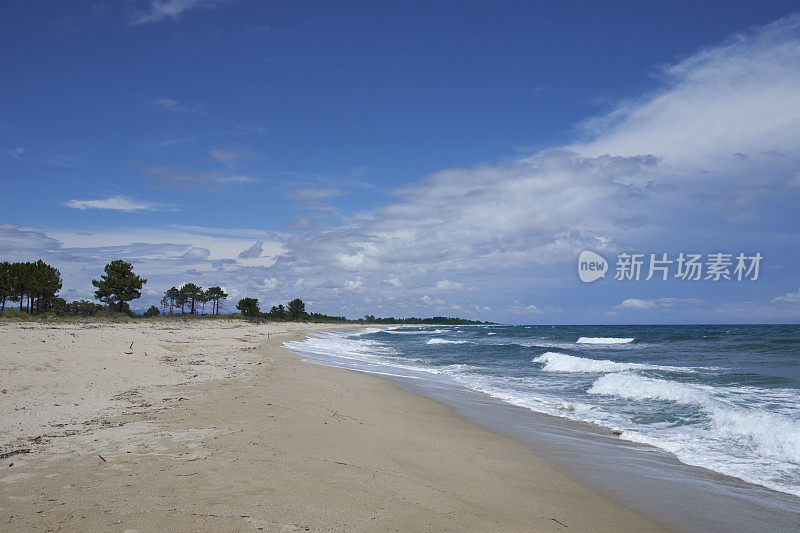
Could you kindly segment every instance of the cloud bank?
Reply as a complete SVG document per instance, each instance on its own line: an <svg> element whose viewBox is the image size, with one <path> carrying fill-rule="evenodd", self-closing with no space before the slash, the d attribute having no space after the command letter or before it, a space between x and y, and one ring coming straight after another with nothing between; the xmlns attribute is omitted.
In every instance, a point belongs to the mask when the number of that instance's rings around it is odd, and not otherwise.
<svg viewBox="0 0 800 533"><path fill-rule="evenodd" d="M340 226L321 228L309 222L292 234L239 235L219 247L208 239L216 230L183 234L180 240L143 240L141 262L159 272L183 272L190 260L194 271L234 291L274 302L299 295L326 311L353 313L366 309L385 309L393 314L423 313L434 308L486 313L486 302L497 296L499 279L530 286L539 282L567 288L576 280L552 274L551 267L571 265L582 249L604 252L681 245L706 245L711 237L736 239L742 231L741 223L769 215L781 221L780 212L799 198L800 131L800 17L794 15L738 35L661 69L662 88L585 122L582 141L544 150L508 162L442 170L394 192L391 203L348 219ZM176 187L207 187L252 183L255 178L222 172L188 172L165 166L152 166L146 171L158 184ZM176 18L189 9L212 6L212 2L173 1L153 2L138 24ZM288 195L312 209L330 208L326 202L343 194L338 188L297 189ZM53 246L54 232L42 230L32 239L46 249L77 258L93 257L102 246ZM103 200L74 200L73 208L135 210L149 208L130 199L110 198ZM676 304L668 298L630 299L618 304L618 309L655 312ZM518 304L510 298L501 306L510 314L540 315L546 307ZM10 228L0 242L16 243L22 228ZM220 152L212 156L221 161L231 161L233 154ZM796 228L788 226L777 230L796 234Z"/></svg>

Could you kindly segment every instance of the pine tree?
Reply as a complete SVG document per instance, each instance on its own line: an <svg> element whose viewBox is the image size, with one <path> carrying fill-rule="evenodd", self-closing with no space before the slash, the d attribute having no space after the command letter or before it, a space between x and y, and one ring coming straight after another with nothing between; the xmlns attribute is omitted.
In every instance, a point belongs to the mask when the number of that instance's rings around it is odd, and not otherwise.
<svg viewBox="0 0 800 533"><path fill-rule="evenodd" d="M92 280L92 284L96 287L95 297L108 305L110 309L130 314L130 308L127 302L141 297L141 288L147 281L134 273L131 264L121 260L116 260L106 265L100 280Z"/></svg>

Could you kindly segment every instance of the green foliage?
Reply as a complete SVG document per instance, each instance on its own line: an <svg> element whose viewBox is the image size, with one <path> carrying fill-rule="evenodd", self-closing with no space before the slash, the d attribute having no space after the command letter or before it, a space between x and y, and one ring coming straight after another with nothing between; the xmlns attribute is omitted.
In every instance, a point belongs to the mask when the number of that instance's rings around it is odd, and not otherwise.
<svg viewBox="0 0 800 533"><path fill-rule="evenodd" d="M25 306L29 313L44 312L51 310L57 294L62 287L62 283L59 270L39 260L34 263L12 263L4 262L0 263L0 312L6 309L6 301L19 302L19 312Z"/></svg>
<svg viewBox="0 0 800 533"><path fill-rule="evenodd" d="M202 291L200 287L192 283L187 283L181 287L180 291L179 291L185 300L184 303L190 303L190 314L196 314L196 303L202 295Z"/></svg>
<svg viewBox="0 0 800 533"><path fill-rule="evenodd" d="M1 314L2 318L9 319L18 319L26 320L31 318L30 314L16 309L9 308L4 310Z"/></svg>
<svg viewBox="0 0 800 533"><path fill-rule="evenodd" d="M2 303L0 310L1 313L5 308L6 300L14 295L14 288L12 282L12 267L10 262L2 262L0 265L0 300Z"/></svg>
<svg viewBox="0 0 800 533"><path fill-rule="evenodd" d="M228 294L224 292L222 288L218 286L214 286L209 288L206 292L206 295L212 303L212 314L219 314L220 310L220 304L227 298Z"/></svg>
<svg viewBox="0 0 800 533"><path fill-rule="evenodd" d="M108 305L112 310L130 314L130 309L127 302L141 297L141 288L147 281L134 273L132 265L122 260L116 260L106 265L100 280L92 280L92 284L96 287L95 297Z"/></svg>
<svg viewBox="0 0 800 533"><path fill-rule="evenodd" d="M434 317L424 318L411 317L407 318L398 318L392 317L382 318L371 315L365 315L365 317L356 321L362 323L389 324L415 324L438 325L490 325L495 324L487 321L471 320L458 318L438 316Z"/></svg>
<svg viewBox="0 0 800 533"><path fill-rule="evenodd" d="M160 302L165 313L173 314L175 308L179 307L182 314L185 312L185 307L188 303L190 314L196 314L198 305L199 304L204 315L205 313L206 304L211 302L211 314L219 314L221 304L228 295L222 288L218 286L212 287L204 291L202 288L192 283L188 283L179 288L173 287L167 290Z"/></svg>
<svg viewBox="0 0 800 533"><path fill-rule="evenodd" d="M288 312L290 320L295 321L301 320L306 317L305 304L301 299L298 298L293 300L288 303Z"/></svg>
<svg viewBox="0 0 800 533"><path fill-rule="evenodd" d="M100 314L104 314L107 310L105 306L86 300L81 300L77 301L74 301L68 304L65 310L65 314L84 317L93 316Z"/></svg>
<svg viewBox="0 0 800 533"><path fill-rule="evenodd" d="M282 304L277 305L279 306L272 306L268 314L268 317L274 320L286 320L288 314L286 310Z"/></svg>
<svg viewBox="0 0 800 533"><path fill-rule="evenodd" d="M252 318L258 316L260 313L259 307L258 300L253 298L242 298L238 303L236 307L240 312L241 310L242 315L248 318Z"/></svg>
<svg viewBox="0 0 800 533"><path fill-rule="evenodd" d="M158 307L154 306L150 306L143 314L142 316L147 318L148 317L152 317L159 316L160 314Z"/></svg>
<svg viewBox="0 0 800 533"><path fill-rule="evenodd" d="M179 305L182 309L185 302L179 289L173 286L165 292L165 295L161 302L165 305L165 313L167 304L169 307L169 314L173 314L174 308Z"/></svg>

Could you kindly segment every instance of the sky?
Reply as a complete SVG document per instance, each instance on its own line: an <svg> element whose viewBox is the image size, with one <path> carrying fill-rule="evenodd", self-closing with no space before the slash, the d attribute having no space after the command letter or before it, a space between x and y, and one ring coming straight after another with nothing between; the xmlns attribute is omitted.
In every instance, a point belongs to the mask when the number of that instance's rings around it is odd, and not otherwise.
<svg viewBox="0 0 800 533"><path fill-rule="evenodd" d="M91 282L113 258L129 261L148 282L134 310L157 304L165 289L188 282L227 289L229 312L240 297L258 297L262 309L300 297L312 311L349 316L454 316L518 324L741 323L800 322L800 15L794 2L380 2L213 0L26 1L0 1L0 181L0 260L44 260L61 271L66 300L93 298ZM580 281L577 257L588 249L606 260L606 275L592 282ZM677 276L679 255L699 254L702 274L698 281ZM641 277L624 276L624 254L643 254ZM731 279L706 278L716 253L731 254L718 265ZM739 280L735 272L738 254L760 267ZM647 281L651 257L673 261Z"/></svg>

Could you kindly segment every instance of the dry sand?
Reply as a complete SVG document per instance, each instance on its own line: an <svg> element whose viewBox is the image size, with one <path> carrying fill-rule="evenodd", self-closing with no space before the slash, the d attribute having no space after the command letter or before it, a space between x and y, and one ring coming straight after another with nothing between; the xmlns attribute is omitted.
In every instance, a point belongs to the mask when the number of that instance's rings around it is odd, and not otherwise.
<svg viewBox="0 0 800 533"><path fill-rule="evenodd" d="M306 362L280 345L305 333L343 327L302 324L250 324L234 321L165 320L114 324L0 323L0 453L30 450L0 459L0 531L299 531L307 530L420 531L652 531L659 526L560 473L529 446L495 434L463 420L438 403L402 391L388 380Z"/></svg>

